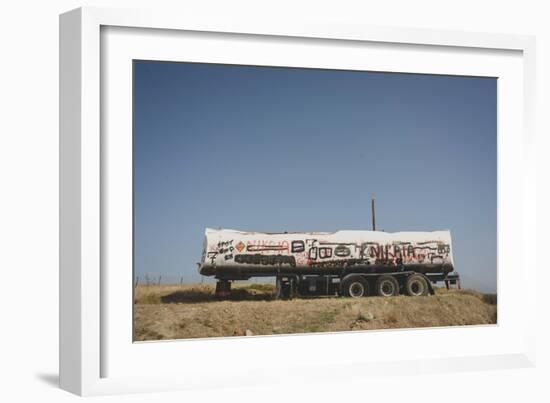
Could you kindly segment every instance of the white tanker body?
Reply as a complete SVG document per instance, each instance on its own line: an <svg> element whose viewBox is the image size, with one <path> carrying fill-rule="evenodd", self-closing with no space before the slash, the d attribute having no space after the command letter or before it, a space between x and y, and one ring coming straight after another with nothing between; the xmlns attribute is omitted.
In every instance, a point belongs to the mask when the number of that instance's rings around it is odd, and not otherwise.
<svg viewBox="0 0 550 403"><path fill-rule="evenodd" d="M253 277L277 277L278 295L288 296L295 292L303 294L336 294L352 296L362 296L370 294L393 295L403 292L413 295L425 295L432 290L429 282L446 281L452 278L456 283L457 275L448 275L454 269L450 231L388 233L379 231L362 231L350 230L331 232L282 233L247 232L232 230L206 229L202 259L199 270L202 275L215 276L218 280L217 292L220 296L229 292L230 280L244 280Z"/></svg>

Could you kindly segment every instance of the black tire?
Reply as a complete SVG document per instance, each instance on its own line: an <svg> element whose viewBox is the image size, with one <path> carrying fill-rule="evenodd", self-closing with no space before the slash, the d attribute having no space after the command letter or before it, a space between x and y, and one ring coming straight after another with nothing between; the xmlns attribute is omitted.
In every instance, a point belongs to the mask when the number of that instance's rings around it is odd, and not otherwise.
<svg viewBox="0 0 550 403"><path fill-rule="evenodd" d="M381 275L376 282L376 292L378 296L386 297L395 296L399 295L399 284L395 277L388 275Z"/></svg>
<svg viewBox="0 0 550 403"><path fill-rule="evenodd" d="M408 296L425 296L429 294L429 287L427 282L425 278L421 275L417 274L413 274L408 277L405 284L405 290Z"/></svg>
<svg viewBox="0 0 550 403"><path fill-rule="evenodd" d="M363 277L358 275L355 275L344 278L341 284L341 292L342 296L355 298L364 297L369 295L369 284L367 280Z"/></svg>

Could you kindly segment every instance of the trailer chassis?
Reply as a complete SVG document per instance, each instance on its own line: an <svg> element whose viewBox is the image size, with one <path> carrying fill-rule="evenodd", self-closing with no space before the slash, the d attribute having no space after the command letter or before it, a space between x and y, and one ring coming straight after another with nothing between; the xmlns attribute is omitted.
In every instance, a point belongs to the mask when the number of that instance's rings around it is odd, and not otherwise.
<svg viewBox="0 0 550 403"><path fill-rule="evenodd" d="M359 297L376 295L381 296L390 296L404 294L415 296L435 294L432 284L443 282L448 290L451 285L456 285L460 290L460 277L458 273L436 274L426 274L409 270L384 273L346 272L341 275L331 274L277 274L275 278L276 288L275 299L290 299L298 295L303 296L340 296ZM219 278L216 287L216 296L222 298L229 297L231 289L231 279Z"/></svg>

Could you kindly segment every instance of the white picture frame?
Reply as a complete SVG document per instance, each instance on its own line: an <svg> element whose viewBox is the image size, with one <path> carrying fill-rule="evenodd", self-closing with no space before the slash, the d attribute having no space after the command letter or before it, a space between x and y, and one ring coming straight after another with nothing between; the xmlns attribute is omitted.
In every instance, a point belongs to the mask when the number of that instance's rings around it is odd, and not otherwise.
<svg viewBox="0 0 550 403"><path fill-rule="evenodd" d="M348 379L373 375L523 367L535 365L535 293L515 290L512 270L523 278L536 275L536 254L526 252L536 236L534 203L535 181L533 117L534 109L534 38L530 36L358 26L317 21L215 20L141 10L81 8L60 16L60 387L80 395L108 394L258 384L313 379ZM498 232L499 239L498 326L281 336L144 343L133 343L128 337L128 311L131 307L131 272L108 270L114 259L127 266L131 222L125 212L132 184L126 183L131 170L126 135L111 135L113 128L128 133L131 91L126 78L128 60L139 57L163 60L192 60L251 64L341 67L372 70L499 76L499 105ZM321 347L341 350L343 359L312 358L308 363L300 362L297 352L313 351ZM230 372L203 364L204 358L236 361ZM337 61L323 62L313 48L338 53ZM350 355L355 346L377 345L368 355ZM406 340L421 347L415 354L402 347ZM136 361L147 363L146 367L165 369L146 371L136 367ZM365 64L361 61L363 52L374 52ZM219 44L232 45L231 52L224 53ZM398 346L387 356L383 346ZM281 351L290 351L290 357L281 359ZM238 359L245 353L251 357L247 362ZM258 356L271 363L263 368ZM295 45L310 52L291 51ZM423 58L409 57L419 51ZM120 163L112 164L114 155ZM434 350L422 349L430 344Z"/></svg>

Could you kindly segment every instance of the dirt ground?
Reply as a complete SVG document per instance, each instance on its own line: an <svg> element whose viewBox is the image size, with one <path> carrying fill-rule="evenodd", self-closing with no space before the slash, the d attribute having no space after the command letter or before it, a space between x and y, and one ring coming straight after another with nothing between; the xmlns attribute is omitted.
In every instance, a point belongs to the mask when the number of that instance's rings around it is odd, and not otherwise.
<svg viewBox="0 0 550 403"><path fill-rule="evenodd" d="M134 337L135 341L232 336L283 334L315 332L400 328L490 324L495 324L497 319L496 294L484 294L471 290L447 290L438 288L434 296L418 297L401 296L385 298L381 297L351 298L332 297L298 298L290 300L273 300L273 285L247 283L234 287L229 300L218 300L214 295L214 287L210 285L154 286L138 286L135 290L134 321Z"/></svg>

